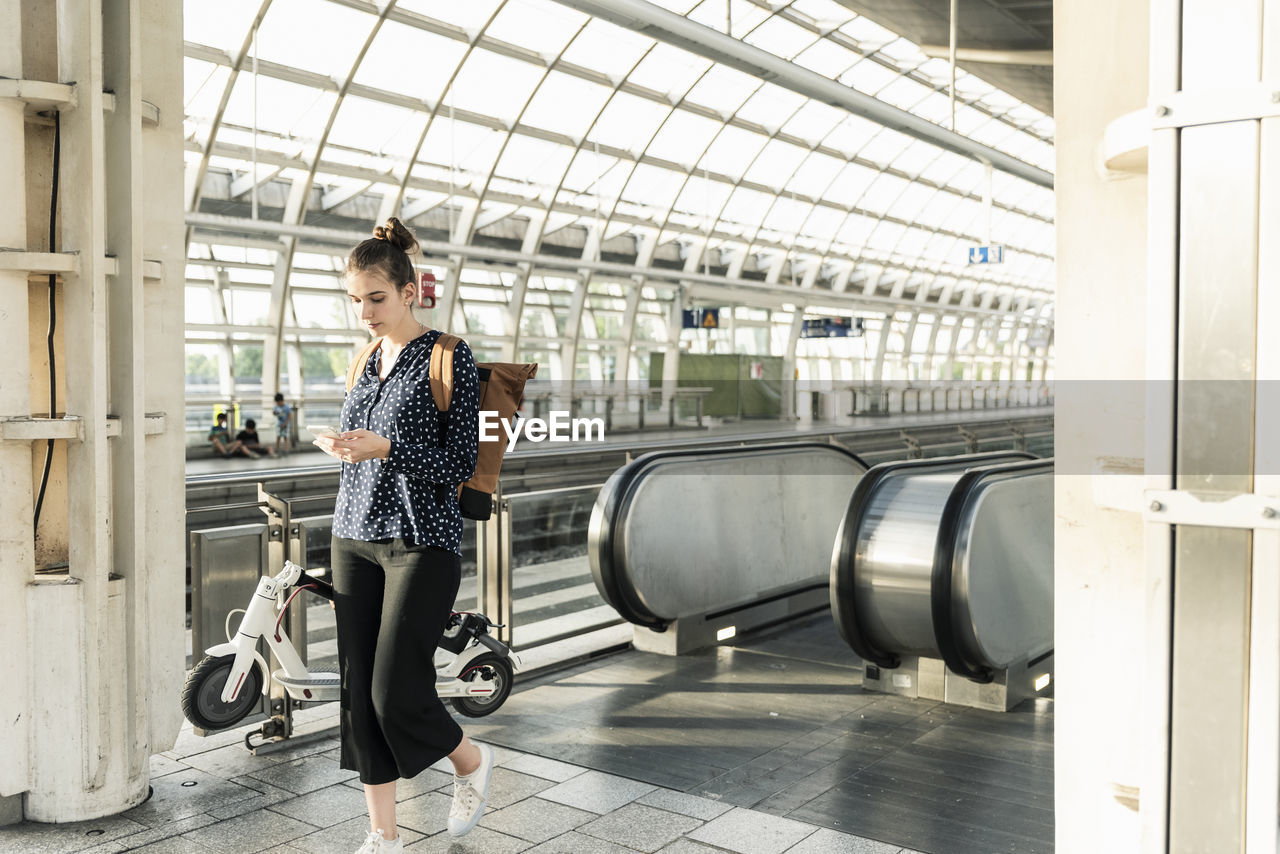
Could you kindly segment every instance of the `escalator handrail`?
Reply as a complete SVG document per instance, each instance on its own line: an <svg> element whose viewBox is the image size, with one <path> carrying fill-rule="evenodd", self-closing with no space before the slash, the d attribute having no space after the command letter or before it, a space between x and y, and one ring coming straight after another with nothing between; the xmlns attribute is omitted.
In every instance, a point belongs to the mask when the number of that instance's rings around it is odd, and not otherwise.
<svg viewBox="0 0 1280 854"><path fill-rule="evenodd" d="M1051 457L976 468L963 474L951 491L940 518L930 586L932 621L937 646L946 666L955 673L978 683L990 683L994 677L994 668L989 664L970 660L964 653L951 607L954 590L955 559L960 525L970 501L989 478L1016 472L1053 471L1054 461Z"/></svg>
<svg viewBox="0 0 1280 854"><path fill-rule="evenodd" d="M830 598L833 618L842 637L859 657L887 669L895 669L901 665L901 656L883 651L872 645L861 630L856 613L856 563L855 556L863 515L888 476L913 468L931 468L963 460L980 465L984 459L1018 457L1035 460L1035 455L1020 451L990 451L969 455L892 461L879 464L866 471L855 489L841 524L839 536L833 554L830 579Z"/></svg>
<svg viewBox="0 0 1280 854"><path fill-rule="evenodd" d="M834 451L851 459L865 471L869 468L858 455L839 445L825 442L784 442L709 448L696 448L661 450L645 454L619 468L601 490L605 502L596 553L599 566L591 565L592 573L603 598L627 621L659 631L664 631L671 621L653 613L644 604L625 572L625 556L620 532L642 475L659 463L682 457L725 456L747 452L775 452L780 450L815 449Z"/></svg>

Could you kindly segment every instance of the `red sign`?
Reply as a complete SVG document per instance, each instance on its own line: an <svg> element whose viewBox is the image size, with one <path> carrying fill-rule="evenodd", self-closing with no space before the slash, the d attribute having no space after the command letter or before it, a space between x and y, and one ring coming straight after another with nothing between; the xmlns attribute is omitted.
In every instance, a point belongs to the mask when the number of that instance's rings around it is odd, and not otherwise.
<svg viewBox="0 0 1280 854"><path fill-rule="evenodd" d="M423 272L420 277L419 296L418 302L420 307L427 308L435 308L437 295L436 293L437 281L433 273L429 272Z"/></svg>

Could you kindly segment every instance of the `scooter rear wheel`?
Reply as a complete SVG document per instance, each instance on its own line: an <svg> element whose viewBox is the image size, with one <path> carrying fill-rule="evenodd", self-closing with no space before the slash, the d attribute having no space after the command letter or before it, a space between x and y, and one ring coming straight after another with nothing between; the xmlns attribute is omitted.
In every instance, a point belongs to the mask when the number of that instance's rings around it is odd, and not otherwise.
<svg viewBox="0 0 1280 854"><path fill-rule="evenodd" d="M453 698L452 702L456 710L467 717L483 717L497 710L505 701L511 691L513 679L513 669L508 658L489 653L475 658L460 678L469 681L476 679L487 670L492 673L494 692L486 696L466 696Z"/></svg>
<svg viewBox="0 0 1280 854"><path fill-rule="evenodd" d="M251 666L239 694L232 703L223 703L221 696L234 662L235 655L228 655L216 657L206 655L193 669L188 676L182 692L181 703L184 716L195 726L205 730L219 730L233 727L246 717L256 707L261 695L262 685L262 676L258 666Z"/></svg>

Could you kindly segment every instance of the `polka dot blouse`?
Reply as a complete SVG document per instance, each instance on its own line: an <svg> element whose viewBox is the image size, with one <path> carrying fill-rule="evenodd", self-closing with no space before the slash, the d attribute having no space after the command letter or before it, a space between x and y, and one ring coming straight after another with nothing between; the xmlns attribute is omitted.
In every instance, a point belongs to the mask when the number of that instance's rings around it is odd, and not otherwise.
<svg viewBox="0 0 1280 854"><path fill-rule="evenodd" d="M473 477L478 453L478 377L473 355L465 341L456 344L453 357L453 387L445 439L441 442L439 416L429 385L430 353L441 332L433 329L406 344L385 380L379 380L381 349L374 350L364 371L346 397L341 414L341 430L367 429L392 441L388 458L343 464L332 529L335 536L365 541L400 538L418 545L434 546L460 554L463 522L456 496L457 486Z"/></svg>

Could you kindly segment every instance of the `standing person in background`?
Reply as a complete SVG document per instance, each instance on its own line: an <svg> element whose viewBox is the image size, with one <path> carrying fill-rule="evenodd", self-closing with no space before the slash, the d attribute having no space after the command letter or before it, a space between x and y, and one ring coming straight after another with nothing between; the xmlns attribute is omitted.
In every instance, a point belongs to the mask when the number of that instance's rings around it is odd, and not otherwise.
<svg viewBox="0 0 1280 854"><path fill-rule="evenodd" d="M472 351L460 340L453 350L453 387L447 421L436 408L430 386L430 356L441 333L422 325L412 314L417 280L410 257L418 242L394 217L354 248L347 262L345 287L362 323L380 340L341 408L341 437L317 436L314 444L343 462L332 527L331 562L341 684L341 768L359 772L370 816L370 833L356 854L399 854L404 848L396 826L396 782L414 777L446 756L454 766L454 798L446 827L454 837L470 832L484 812L493 762L492 748L471 743L435 693L433 657L451 613L460 582L463 523L457 496L459 487L474 475L479 447L479 378Z"/></svg>
<svg viewBox="0 0 1280 854"><path fill-rule="evenodd" d="M274 397L275 406L273 408L273 414L276 420L276 453L287 453L292 450L291 440L291 429L293 417L293 407L286 403L282 393L277 393Z"/></svg>

